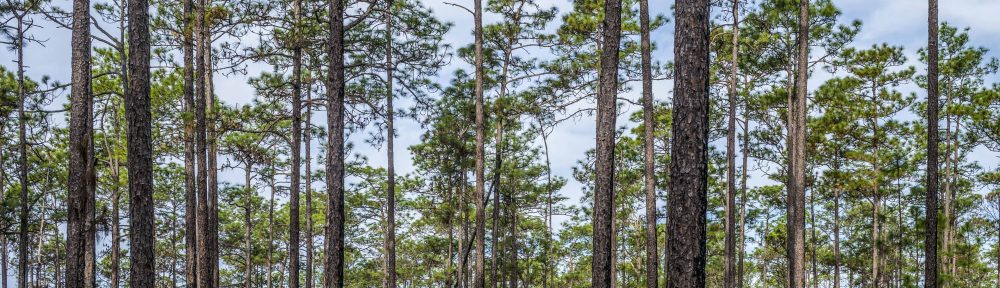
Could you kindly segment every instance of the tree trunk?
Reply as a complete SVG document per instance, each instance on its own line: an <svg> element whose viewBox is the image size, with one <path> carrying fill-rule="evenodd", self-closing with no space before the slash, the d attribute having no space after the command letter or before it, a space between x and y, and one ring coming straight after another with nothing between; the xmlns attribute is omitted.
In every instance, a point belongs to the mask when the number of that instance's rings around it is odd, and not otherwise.
<svg viewBox="0 0 1000 288"><path fill-rule="evenodd" d="M267 267L266 280L268 288L273 288L273 270L274 266L273 255L274 219L275 199L274 201L276 191L274 175L272 175L270 181L270 196L268 214L268 238L266 254L267 262ZM273 169L273 166L271 166L269 170Z"/></svg>
<svg viewBox="0 0 1000 288"><path fill-rule="evenodd" d="M938 0L928 0L928 44L927 61L928 65L927 90L927 140L926 153L927 157L926 176L925 215L925 247L924 288L934 288L938 287L938 216L938 206L937 202L938 194L938 148L938 121L939 89L938 80L939 76L938 65Z"/></svg>
<svg viewBox="0 0 1000 288"><path fill-rule="evenodd" d="M745 239L746 233L746 209L748 198L747 199L748 161L749 136L748 132L749 128L749 105L745 103L747 106L744 111L743 140L741 147L742 166L741 180L740 223L740 237L738 276L736 286L742 288L745 282L744 264L746 253L746 243Z"/></svg>
<svg viewBox="0 0 1000 288"><path fill-rule="evenodd" d="M197 197L197 235L198 256L197 287L204 288L211 288L211 274L208 233L209 233L208 215L210 211L208 203L208 198L207 133L206 105L207 101L206 88L206 61L207 42L206 16L207 0L199 0L197 8L196 25L195 29L197 33L196 44L197 50L195 80L197 84L195 101L196 109L196 129Z"/></svg>
<svg viewBox="0 0 1000 288"><path fill-rule="evenodd" d="M305 183L304 187L306 207L306 246L305 283L304 288L313 288L313 254L314 250L313 233L313 220L312 193L311 186L312 182L311 173L311 141L312 137L311 130L311 80L305 90L306 98L306 112L304 118L304 132L305 174Z"/></svg>
<svg viewBox="0 0 1000 288"><path fill-rule="evenodd" d="M840 192L840 185L834 188L834 233L834 239L833 243L834 247L834 281L833 288L840 288L841 281L840 277L841 271L840 235L840 199L841 201ZM834 165L833 170L836 174L840 172L840 153L838 149L836 158L834 161Z"/></svg>
<svg viewBox="0 0 1000 288"><path fill-rule="evenodd" d="M646 288L658 288L658 263L656 219L656 187L655 170L654 137L655 121L652 88L651 59L651 53L648 0L640 0L640 35L642 86L642 95L644 134L644 171L646 227Z"/></svg>
<svg viewBox="0 0 1000 288"><path fill-rule="evenodd" d="M670 257L668 265L669 288L705 287L706 240L708 123L709 32L709 0L682 0L675 3L676 27L674 46L676 66L675 73L673 107L673 135L671 149L669 219L682 219L682 221L670 221L668 231L668 252Z"/></svg>
<svg viewBox="0 0 1000 288"><path fill-rule="evenodd" d="M809 4L808 0L799 0L798 39L798 51L796 64L795 93L789 93L789 128L789 174L787 202L787 240L788 288L803 288L805 275L804 271L805 259L804 247L805 185L805 161L806 107L808 70Z"/></svg>
<svg viewBox="0 0 1000 288"><path fill-rule="evenodd" d="M289 209L289 233L288 237L289 267L289 288L299 288L299 274L300 212L300 208L301 166L302 118L301 112L302 76L302 11L302 0L294 0L293 7L295 20L292 39L293 56L291 114L291 129L292 139L290 144L291 158Z"/></svg>
<svg viewBox="0 0 1000 288"><path fill-rule="evenodd" d="M251 281L253 273L252 244L252 234L253 224L251 216L252 216L253 191L254 191L251 183L252 179L252 163L248 156L245 169L245 178L246 200L244 204L245 238L245 266L244 284L245 288L251 288L252 286Z"/></svg>
<svg viewBox="0 0 1000 288"><path fill-rule="evenodd" d="M387 256L385 275L387 275L387 288L396 288L396 244L395 201L396 187L394 163L394 115L393 106L394 98L393 89L394 75L393 77L394 64L392 56L393 50L393 29L392 12L394 1L390 0L387 3L387 13L385 13L386 36L386 87L387 97L386 101L387 134L386 138L387 144L387 189L386 194L387 208L387 235L385 241L385 248Z"/></svg>
<svg viewBox="0 0 1000 288"><path fill-rule="evenodd" d="M620 0L607 0L604 5L604 19L602 25L603 34L601 40L602 51L600 58L600 65L597 96L597 118L595 172L595 186L593 214L592 288L607 288L613 286L612 263L613 240L614 196L614 157L615 141L616 101L618 89L618 78L619 54L621 31L621 13L622 5Z"/></svg>
<svg viewBox="0 0 1000 288"><path fill-rule="evenodd" d="M739 0L732 0L732 5L733 29L731 41L731 52L730 81L728 89L728 122L726 159L727 159L725 217L725 231L724 283L723 287L730 288L736 287L736 209L736 190L735 186L736 182L735 170L736 114L737 90L739 39Z"/></svg>
<svg viewBox="0 0 1000 288"><path fill-rule="evenodd" d="M476 256L474 288L485 288L484 264L485 258L485 205L484 186L485 182L484 167L485 158L484 147L484 101L483 88L484 82L483 51L482 0L474 0L474 31L475 41L474 45L475 63L475 85L474 89L476 122L475 175L475 191L476 207L475 240Z"/></svg>
<svg viewBox="0 0 1000 288"><path fill-rule="evenodd" d="M149 9L148 0L128 0L128 7L128 76L128 89L125 99L125 107L127 126L127 144L130 214L130 287L153 287L156 279L154 249L156 232L153 197L153 148L151 134L152 130L150 98L150 60Z"/></svg>
<svg viewBox="0 0 1000 288"><path fill-rule="evenodd" d="M18 45L16 49L17 51L17 91L19 104L18 107L19 130L18 134L19 140L18 144L19 156L19 168L18 173L20 188L20 206L18 258L18 288L28 288L28 238L29 205L28 200L28 172L29 168L28 164L27 147L27 116L25 112L25 105L27 105L24 77L23 45ZM18 43L24 43L24 18L23 13L17 20L17 39Z"/></svg>
<svg viewBox="0 0 1000 288"><path fill-rule="evenodd" d="M0 272L0 283L0 287L8 287L7 270L8 272L8 262L7 239L5 233L0 233ZM4 163L6 163L5 155L6 147L4 147L7 141L2 141L0 144L0 200L5 199L5 188L6 170ZM0 125L0 135L4 135L6 125ZM58 276L61 273L57 273Z"/></svg>
<svg viewBox="0 0 1000 288"><path fill-rule="evenodd" d="M67 283L69 287L84 287L88 283L85 271L88 265L87 256L88 248L93 246L94 238L94 225L91 206L95 199L92 180L95 180L93 134L93 103L91 87L91 75L90 0L73 0L72 51L72 83L68 155L69 153L67 203Z"/></svg>
<svg viewBox="0 0 1000 288"><path fill-rule="evenodd" d="M197 183L195 147L195 121L186 119L184 125L184 141L185 199L185 285L196 288L197 280L197 230ZM194 79L194 42L193 38L194 18L194 0L184 0L183 7L184 21L185 25L182 44L183 58L183 100L185 112L191 115L196 114Z"/></svg>
<svg viewBox="0 0 1000 288"><path fill-rule="evenodd" d="M209 23L206 23L205 29L206 31L205 55L206 71L206 83L205 87L208 125L206 138L208 149L207 162L207 197L209 212L207 216L209 227L208 225L209 261L204 264L208 265L210 273L211 287L219 287L219 257L218 236L219 216L218 203L218 171L217 156L218 152L217 135L217 115L215 106L213 73L214 73L212 42Z"/></svg>
<svg viewBox="0 0 1000 288"><path fill-rule="evenodd" d="M344 89L345 82L344 73L344 3L340 0L331 0L329 4L330 21L329 26L331 33L327 47L330 60L328 73L329 81L327 92L327 105L328 145L326 161L326 179L328 190L327 218L328 222L326 229L326 257L324 265L324 271L326 286L339 288L344 286L344 249L345 245L344 228L345 221L344 200L344 133L345 128L344 109L345 100Z"/></svg>

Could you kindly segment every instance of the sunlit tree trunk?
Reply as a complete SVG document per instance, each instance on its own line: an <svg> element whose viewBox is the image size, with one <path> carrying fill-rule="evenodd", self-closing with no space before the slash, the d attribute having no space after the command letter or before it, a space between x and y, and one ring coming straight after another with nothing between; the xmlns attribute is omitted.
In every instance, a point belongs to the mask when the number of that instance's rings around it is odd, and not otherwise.
<svg viewBox="0 0 1000 288"><path fill-rule="evenodd" d="M129 244L130 256L130 287L153 287L156 279L154 255L155 235L155 219L153 197L153 155L150 95L150 59L149 6L147 0L128 0L128 7L128 85L129 89L126 93L125 102L127 129L127 148L130 214L130 240Z"/></svg>
<svg viewBox="0 0 1000 288"><path fill-rule="evenodd" d="M938 252L937 248L938 240L938 212L937 202L938 192L938 111L939 92L938 79L939 75L938 66L938 0L928 0L929 5L928 12L928 45L927 60L928 66L927 89L927 144L926 149L927 159L926 174L925 217L925 240L924 247L925 251L924 280L924 288L938 288Z"/></svg>

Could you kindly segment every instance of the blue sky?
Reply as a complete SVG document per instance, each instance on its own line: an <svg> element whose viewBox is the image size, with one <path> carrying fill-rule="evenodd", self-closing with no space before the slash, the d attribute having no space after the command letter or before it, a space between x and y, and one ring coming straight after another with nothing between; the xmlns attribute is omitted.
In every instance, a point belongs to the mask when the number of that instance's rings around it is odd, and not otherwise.
<svg viewBox="0 0 1000 288"><path fill-rule="evenodd" d="M916 50L926 43L927 0L834 0L835 5L843 11L842 22L846 23L855 19L863 21L863 28L852 46L864 48L879 43L903 46L911 63L921 75L926 68L916 60ZM560 193L571 198L570 204L578 204L581 185L572 179L572 168L594 144L594 119L589 116L560 125L550 138L551 158L555 174L570 180ZM940 20L958 27L969 27L972 45L1000 49L1000 0L945 0L940 3ZM69 32L39 18L38 23L44 27L32 32L44 41L43 45L33 45L26 48L27 75L35 80L47 75L56 80L68 83L70 57ZM438 18L456 25L446 36L445 42L455 47L468 45L472 40L471 34L472 18L466 11L444 3L451 2L471 4L471 0L424 0ZM216 75L216 94L227 104L246 104L253 98L253 90L246 84L247 76L229 76ZM673 20L662 28L653 32L651 37L660 49L652 55L657 61L666 62L672 59ZM401 121L398 125L397 147L405 147L418 142L421 128L411 121ZM367 146L355 136L356 152L370 158L370 164L380 166L387 162L383 152ZM397 173L408 173L414 171L408 150L397 149ZM970 159L977 159L986 167L997 167L998 154L978 149ZM446 84L455 69L469 69L468 65L456 58L440 74L440 83ZM654 84L654 96L662 100L669 99L672 82L659 81ZM674 1L654 1L651 2L651 11L672 18L670 8ZM562 14L570 9L570 1L539 0L542 7L556 6ZM13 67L15 56L12 50L5 50L0 55L0 65ZM232 172L223 172L221 181L239 184L243 178ZM813 89L830 76L816 70L810 85ZM262 64L250 64L248 71L251 76L272 69ZM920 98L925 94L912 84L899 88L905 93L913 92ZM619 120L619 125L627 124L627 115L639 108L626 106L627 110ZM56 0L54 4L69 8L70 2L66 0ZM486 22L500 21L495 16L486 15ZM324 123L322 116L317 115L313 123ZM989 56L1000 57L1000 51L990 51ZM1000 77L994 76L987 83L1000 82ZM765 184L760 180L752 180L751 185ZM558 24L558 20L548 28L553 30ZM56 105L66 102L64 97ZM712 143L721 147L724 143Z"/></svg>

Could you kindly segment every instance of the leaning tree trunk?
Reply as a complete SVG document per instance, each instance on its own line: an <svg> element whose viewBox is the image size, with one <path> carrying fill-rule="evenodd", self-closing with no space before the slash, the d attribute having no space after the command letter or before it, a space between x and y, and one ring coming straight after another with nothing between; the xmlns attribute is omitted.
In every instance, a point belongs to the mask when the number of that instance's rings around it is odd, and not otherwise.
<svg viewBox="0 0 1000 288"><path fill-rule="evenodd" d="M344 135L345 126L344 111L345 98L344 51L344 4L342 0L331 0L329 4L330 21L329 28L331 32L327 47L330 60L328 72L329 84L327 91L327 103L328 147L325 167L328 191L326 239L326 257L324 265L324 271L326 287L344 287L344 249L345 245L344 228L345 223L344 198Z"/></svg>
<svg viewBox="0 0 1000 288"><path fill-rule="evenodd" d="M736 255L736 195L736 171L735 167L736 161L735 155L736 129L736 114L738 65L739 39L739 0L732 0L732 4L733 30L731 40L730 82L728 86L728 120L726 157L727 161L726 180L727 186L725 208L725 249L724 287L731 288L736 287L736 266L737 262Z"/></svg>
<svg viewBox="0 0 1000 288"><path fill-rule="evenodd" d="M675 5L676 20L675 47L675 72L673 108L673 136L671 148L669 205L668 218L680 221L670 221L668 231L668 247L669 259L667 288L705 287L706 240L708 111L709 43L709 0L679 0Z"/></svg>
<svg viewBox="0 0 1000 288"><path fill-rule="evenodd" d="M658 288L658 262L656 220L656 189L654 147L654 135L655 121L652 88L651 63L651 53L648 0L640 0L640 19L642 95L644 133L644 175L646 231L646 288Z"/></svg>
<svg viewBox="0 0 1000 288"><path fill-rule="evenodd" d="M806 106L808 71L808 49L809 19L808 12L809 4L808 0L799 0L798 39L798 49L796 65L795 93L789 93L789 116L788 127L790 174L788 181L787 212L786 226L787 230L787 244L788 288L803 288L805 275L804 271L805 259L804 237L805 209L805 138Z"/></svg>
<svg viewBox="0 0 1000 288"><path fill-rule="evenodd" d="M927 56L928 60L927 107L927 148L926 187L927 191L925 197L925 240L924 247L925 251L924 288L933 288L938 287L938 252L937 248L938 234L938 206L937 202L938 192L938 103L939 99L938 72L938 0L928 0L929 5L928 26L928 49Z"/></svg>
<svg viewBox="0 0 1000 288"><path fill-rule="evenodd" d="M597 118L595 172L595 187L593 217L592 287L599 288L613 287L612 262L613 241L614 189L614 163L616 108L616 101L618 89L618 79L619 53L621 33L621 14L622 4L620 0L607 0L604 6L604 18L602 26L603 33L597 96Z"/></svg>
<svg viewBox="0 0 1000 288"><path fill-rule="evenodd" d="M92 180L95 180L93 136L93 102L91 90L91 73L90 0L74 0L73 5L72 44L72 82L68 153L69 159L67 185L67 268L66 272L67 288L84 288L88 282L85 271L88 265L87 252L95 240L94 227L88 212L93 211L88 209L95 200Z"/></svg>
<svg viewBox="0 0 1000 288"><path fill-rule="evenodd" d="M127 128L127 158L130 212L130 241L129 245L130 255L130 287L154 287L156 276L154 268L155 221L153 197L153 148L151 134L152 130L150 98L150 46L148 0L128 0L128 39L129 47L128 84L129 89L126 93L125 101Z"/></svg>

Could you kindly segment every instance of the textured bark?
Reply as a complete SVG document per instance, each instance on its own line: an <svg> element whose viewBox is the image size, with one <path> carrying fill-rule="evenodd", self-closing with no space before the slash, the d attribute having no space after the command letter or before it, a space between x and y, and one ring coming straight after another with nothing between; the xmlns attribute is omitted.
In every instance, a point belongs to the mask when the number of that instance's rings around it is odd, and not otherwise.
<svg viewBox="0 0 1000 288"><path fill-rule="evenodd" d="M330 16L329 28L331 32L327 47L330 60L328 73L327 104L328 145L325 169L328 193L326 239L326 257L324 265L325 286L339 288L344 286L344 226L345 222L344 199L344 132L345 128L344 109L345 96L344 91L345 80L344 71L344 3L340 0L331 0L329 4Z"/></svg>
<svg viewBox="0 0 1000 288"><path fill-rule="evenodd" d="M93 187L95 178L93 136L93 104L91 88L91 52L89 0L73 0L72 45L72 89L70 99L70 113L68 155L69 159L67 185L67 258L66 283L69 288L84 288L88 282L85 271L88 264L86 255L89 247L93 246L95 239L92 210L88 209L95 200Z"/></svg>
<svg viewBox="0 0 1000 288"><path fill-rule="evenodd" d="M658 288L658 264L656 218L656 184L655 173L654 134L655 122L652 87L651 62L651 51L648 0L640 0L640 35L642 86L642 95L644 134L644 175L646 227L646 288Z"/></svg>
<svg viewBox="0 0 1000 288"><path fill-rule="evenodd" d="M153 148L151 136L152 131L150 97L150 44L148 6L148 0L128 0L128 41L129 45L128 74L129 89L126 93L125 101L127 129L127 144L130 214L130 287L153 287L156 277L154 268L155 220L153 201Z"/></svg>
<svg viewBox="0 0 1000 288"><path fill-rule="evenodd" d="M927 148L926 187L927 191L925 197L925 247L924 288L931 288L938 287L938 252L937 248L938 234L937 226L938 222L937 208L938 188L938 111L939 92L938 79L939 75L938 66L938 0L928 0L929 5L928 26L928 50L927 55L928 61L927 122Z"/></svg>
<svg viewBox="0 0 1000 288"><path fill-rule="evenodd" d="M208 222L208 230L207 234L208 252L209 261L205 263L208 267L212 283L210 287L219 287L219 258L218 235L219 218L218 199L218 162L217 126L215 105L213 76L214 66L212 61L213 57L211 35L209 32L211 28L207 24L204 28L206 32L205 54L206 72L206 83L205 87L208 125L207 126L207 135L206 139L208 148L208 153L206 162L207 168L207 199L209 212L207 216Z"/></svg>
<svg viewBox="0 0 1000 288"><path fill-rule="evenodd" d="M675 42L675 63L673 134L671 149L669 205L668 251L669 255L667 288L705 287L707 186L708 100L709 54L708 31L709 0L681 0L675 4L676 23Z"/></svg>
<svg viewBox="0 0 1000 288"><path fill-rule="evenodd" d="M8 272L8 260L7 239L5 233L0 233L0 271L5 271L0 274L0 287L8 287ZM5 199L5 182L6 176L4 163L6 163L5 155L6 147L3 147L6 141L0 142L0 199ZM0 125L0 135L4 135L6 125ZM58 276L61 273L57 273Z"/></svg>
<svg viewBox="0 0 1000 288"><path fill-rule="evenodd" d="M185 282L188 286L196 287L197 279L197 212L197 182L195 148L195 121L186 120L184 124L185 134L184 154L185 186ZM194 0L184 0L183 6L184 20L185 25L182 44L183 60L183 85L182 92L185 111L191 115L195 115L194 68L194 41L193 37L194 21Z"/></svg>
<svg viewBox="0 0 1000 288"><path fill-rule="evenodd" d="M604 19L602 25L603 34L601 39L603 48L601 53L597 97L597 118L595 172L595 187L593 217L592 287L599 288L608 288L614 285L612 254L614 250L613 220L614 210L614 161L616 108L616 101L618 89L618 78L619 54L621 31L621 11L622 5L620 0L606 0L604 7Z"/></svg>
<svg viewBox="0 0 1000 288"><path fill-rule="evenodd" d="M304 118L304 130L305 176L304 188L306 207L306 254L304 288L313 288L313 254L314 250L313 233L313 222L312 191L311 186L312 182L311 173L312 173L311 166L311 141L312 137L311 130L311 105L307 104L312 101L310 92L311 80L310 85L306 87L306 112Z"/></svg>
<svg viewBox="0 0 1000 288"><path fill-rule="evenodd" d="M295 22L292 37L293 63L291 79L292 83L291 108L291 132L290 155L291 161L289 201L289 234L288 243L289 270L288 287L293 288L299 288L299 273L300 259L299 254L300 232L300 213L301 161L302 125L301 105L302 83L302 22L302 0L294 0L293 5Z"/></svg>
<svg viewBox="0 0 1000 288"><path fill-rule="evenodd" d="M726 180L725 220L724 259L725 266L724 271L724 287L731 288L736 286L736 207L735 199L736 189L736 157L735 159L737 90L739 39L739 0L732 0L733 32L731 36L731 43L730 76L728 88L728 121L726 157L727 161Z"/></svg>
<svg viewBox="0 0 1000 288"><path fill-rule="evenodd" d="M485 182L484 167L485 158L484 153L484 102L483 87L484 83L483 48L482 0L474 0L474 25L475 83L474 91L475 103L476 142L475 153L475 194L476 204L475 227L475 243L476 255L474 288L485 288L485 283L484 265L485 259L485 199L484 186Z"/></svg>
<svg viewBox="0 0 1000 288"><path fill-rule="evenodd" d="M27 137L27 116L25 113L25 106L27 103L24 78L24 57L23 45L17 45L16 51L17 57L17 94L19 103L18 108L18 129L18 148L19 160L18 179L20 186L19 242L18 247L18 288L28 288L28 223L29 219L28 182ZM16 36L18 43L24 43L24 16L22 13L16 21L17 25Z"/></svg>
<svg viewBox="0 0 1000 288"><path fill-rule="evenodd" d="M789 93L788 131L789 169L786 224L787 230L787 242L788 288L804 288L805 274L804 270L805 258L804 238L805 206L805 138L806 106L808 71L808 48L809 20L808 12L809 4L808 0L799 0L798 39L795 84L795 93Z"/></svg>
<svg viewBox="0 0 1000 288"><path fill-rule="evenodd" d="M247 192L247 200L244 207L245 243L245 262L244 288L252 288L251 280L253 273L252 250L252 231L253 227L252 216L252 201L253 189L251 181L252 181L252 163L248 158L245 169L245 189Z"/></svg>
<svg viewBox="0 0 1000 288"><path fill-rule="evenodd" d="M386 36L386 87L387 97L386 101L387 157L387 189L386 194L387 226L386 230L387 234L385 241L386 261L387 288L395 288L397 275L396 270L396 251L395 194L396 188L394 164L394 142L395 132L393 127L394 117L393 104L394 100L393 87L394 78L393 74L394 70L394 64L392 56L393 47L392 16L392 8L395 1L389 0L387 3L387 9L388 13L385 13Z"/></svg>
<svg viewBox="0 0 1000 288"><path fill-rule="evenodd" d="M748 200L747 196L748 164L749 134L748 135L749 125L749 107L745 107L744 114L744 122L742 134L743 138L743 142L741 146L741 154L742 160L741 171L742 169L741 178L740 222L739 259L736 287L743 287L745 279L745 269L746 247L746 206Z"/></svg>
<svg viewBox="0 0 1000 288"><path fill-rule="evenodd" d="M206 105L206 67L205 58L207 38L205 12L207 5L207 0L198 0L195 30L197 34L196 41L197 54L196 60L195 79L196 83L195 98L196 137L197 189L197 251L198 256L197 287L208 288L212 285L209 248L208 231L208 215L209 211L208 199L207 132Z"/></svg>
<svg viewBox="0 0 1000 288"><path fill-rule="evenodd" d="M834 288L839 288L841 281L841 265L840 242L840 199L841 188L838 184L834 189L834 239L833 243L834 247ZM838 158L834 160L834 164L833 171L836 173L840 172L840 163L839 159L840 155L840 151L838 149L837 156Z"/></svg>

